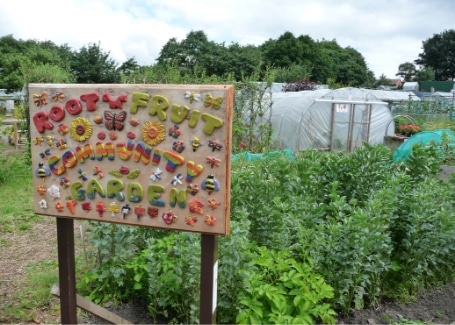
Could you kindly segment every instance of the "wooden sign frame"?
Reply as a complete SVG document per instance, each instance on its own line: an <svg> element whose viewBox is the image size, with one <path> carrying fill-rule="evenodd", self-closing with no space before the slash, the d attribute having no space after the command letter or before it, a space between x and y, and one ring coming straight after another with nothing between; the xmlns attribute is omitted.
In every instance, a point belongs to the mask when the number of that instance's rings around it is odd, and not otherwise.
<svg viewBox="0 0 455 325"><path fill-rule="evenodd" d="M220 235L229 235L232 114L235 87L220 85L146 85L92 84L29 84L31 153L33 166L34 210L37 214L66 218L79 219Z"/></svg>

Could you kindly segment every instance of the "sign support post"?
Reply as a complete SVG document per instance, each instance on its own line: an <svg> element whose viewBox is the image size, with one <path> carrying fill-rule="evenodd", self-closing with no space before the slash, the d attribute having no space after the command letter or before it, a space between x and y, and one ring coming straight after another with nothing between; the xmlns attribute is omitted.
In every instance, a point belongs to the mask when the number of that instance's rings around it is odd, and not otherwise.
<svg viewBox="0 0 455 325"><path fill-rule="evenodd" d="M200 324L216 324L217 287L218 249L218 237L215 235L201 234L201 264L200 297Z"/></svg>
<svg viewBox="0 0 455 325"><path fill-rule="evenodd" d="M75 275L75 255L73 219L61 218L57 218L57 228L58 253L59 275L59 280L61 292L60 302L61 308L61 324L77 324L76 300Z"/></svg>

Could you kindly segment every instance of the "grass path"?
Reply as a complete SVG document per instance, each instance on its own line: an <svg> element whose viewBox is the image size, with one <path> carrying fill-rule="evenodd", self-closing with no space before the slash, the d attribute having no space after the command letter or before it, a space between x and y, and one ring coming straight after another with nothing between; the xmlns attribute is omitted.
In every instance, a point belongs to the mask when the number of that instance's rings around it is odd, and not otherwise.
<svg viewBox="0 0 455 325"><path fill-rule="evenodd" d="M60 301L49 293L53 284L58 282L58 260L56 218L52 217L35 215L33 210L32 183L32 169L27 165L25 153L0 145L0 323L8 324L13 323L29 324L44 323L60 323ZM80 243L80 222L74 222L76 246Z"/></svg>

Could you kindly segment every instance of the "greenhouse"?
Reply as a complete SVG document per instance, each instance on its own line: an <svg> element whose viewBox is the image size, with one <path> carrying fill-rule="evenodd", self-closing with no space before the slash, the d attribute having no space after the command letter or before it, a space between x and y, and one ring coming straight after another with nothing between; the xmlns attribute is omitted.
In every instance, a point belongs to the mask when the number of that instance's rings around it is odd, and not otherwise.
<svg viewBox="0 0 455 325"><path fill-rule="evenodd" d="M390 136L394 134L394 125L390 105L390 101L404 100L410 96L404 92L378 91L366 89L352 88L343 88L335 90L323 89L312 91L288 92L275 92L272 96L273 101L272 108L271 121L274 132L274 140L278 148L285 149L290 149L295 152L307 149L311 149L352 152L357 146L361 146L364 142L372 144L384 144L384 136Z"/></svg>

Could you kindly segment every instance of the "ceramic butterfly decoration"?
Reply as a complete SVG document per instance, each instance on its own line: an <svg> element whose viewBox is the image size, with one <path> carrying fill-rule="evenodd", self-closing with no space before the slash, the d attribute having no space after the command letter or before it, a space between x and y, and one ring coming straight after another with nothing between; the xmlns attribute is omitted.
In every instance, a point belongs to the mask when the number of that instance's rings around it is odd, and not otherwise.
<svg viewBox="0 0 455 325"><path fill-rule="evenodd" d="M47 92L42 92L42 94L33 94L33 97L34 103L36 106L40 106L48 104Z"/></svg>
<svg viewBox="0 0 455 325"><path fill-rule="evenodd" d="M105 125L108 130L114 130L121 131L124 127L124 122L126 119L127 115L125 111L121 111L117 113L114 113L110 111L105 111L104 114L105 121Z"/></svg>
<svg viewBox="0 0 455 325"><path fill-rule="evenodd" d="M216 97L210 94L206 94L205 96L204 105L206 107L210 107L216 109L220 109L223 101L223 97L219 96L220 97Z"/></svg>
<svg viewBox="0 0 455 325"><path fill-rule="evenodd" d="M63 92L59 92L55 93L52 97L52 99L54 102L58 102L57 101L61 103L62 103L65 97L65 96Z"/></svg>

